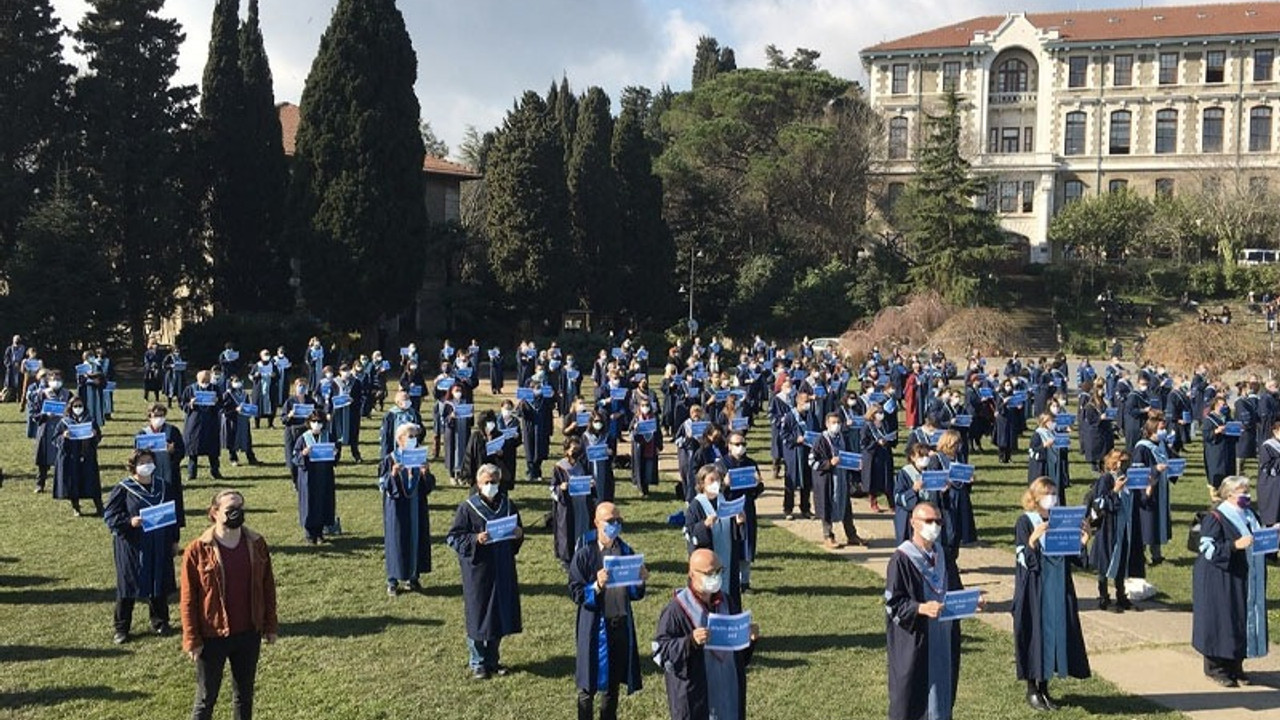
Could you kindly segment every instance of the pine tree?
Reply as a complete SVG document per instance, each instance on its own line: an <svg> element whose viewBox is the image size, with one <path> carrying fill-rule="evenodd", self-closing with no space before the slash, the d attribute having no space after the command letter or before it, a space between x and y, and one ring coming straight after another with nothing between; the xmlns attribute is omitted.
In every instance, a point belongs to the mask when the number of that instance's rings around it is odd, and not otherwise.
<svg viewBox="0 0 1280 720"><path fill-rule="evenodd" d="M612 142L613 126L608 95L600 87L590 87L581 101L567 174L573 253L581 269L576 275L580 282L580 295L593 310L609 313L616 312L621 288L617 276L603 270L622 259L620 249L617 245L617 198L610 156Z"/></svg>
<svg viewBox="0 0 1280 720"><path fill-rule="evenodd" d="M282 231L289 178L287 160L284 153L279 112L275 104L273 79L259 20L259 0L249 0L248 15L240 30L240 65L243 76L245 115L243 144L246 149L247 172L241 181L249 190L245 194L247 215L254 221L245 228L257 284L257 293L265 307L286 307L293 294L281 279L289 276L289 255L283 242Z"/></svg>
<svg viewBox="0 0 1280 720"><path fill-rule="evenodd" d="M11 257L16 230L37 193L50 186L68 125L68 90L73 68L62 60L61 40L65 33L48 0L23 0L7 3L0 15L0 93L0 254L0 277L4 276L7 259Z"/></svg>
<svg viewBox="0 0 1280 720"><path fill-rule="evenodd" d="M624 279L620 284L629 291L621 303L624 309L642 320L649 318L665 319L671 307L673 269L675 249L671 234L662 217L663 192L661 182L653 171L653 159L658 148L647 136L646 127L651 109L651 93L644 87L629 87L623 90L620 112L614 126L611 158L619 201L617 238Z"/></svg>
<svg viewBox="0 0 1280 720"><path fill-rule="evenodd" d="M561 85L554 96L555 103L548 102L548 106L554 113L554 119L560 134L561 143L565 150L565 166L568 167L573 149L579 114L579 100L573 93L566 77L562 77Z"/></svg>
<svg viewBox="0 0 1280 720"><path fill-rule="evenodd" d="M989 266L1007 256L995 217L991 212L974 206L974 199L985 195L985 183L973 174L971 166L961 153L962 123L960 102L954 90L946 95L943 113L926 117L926 139L919 149L917 173L908 186L894 215L903 219L903 230L914 262L908 274L915 286L937 288L954 302L965 304L978 301L991 284L982 282Z"/></svg>
<svg viewBox="0 0 1280 720"><path fill-rule="evenodd" d="M417 77L417 59L402 15L393 0L339 0L305 85L290 194L291 227L297 234L290 246L302 259L303 291L310 310L339 327L353 330L367 325L371 315L399 313L411 304L423 281L427 220L423 194L424 145L419 131L420 107L413 87Z"/></svg>
<svg viewBox="0 0 1280 720"><path fill-rule="evenodd" d="M76 83L76 106L82 131L81 164L75 175L85 183L92 209L89 224L99 252L88 263L105 263L120 290L121 305L101 310L120 314L116 319L128 328L135 349L145 346L147 326L170 316L179 304L179 289L201 271L202 253L191 238L197 221L196 200L202 183L190 130L196 119L192 103L196 90L189 86L170 86L178 65L179 48L184 36L177 21L159 17L164 0L93 0L74 37L88 62L88 71Z"/></svg>
<svg viewBox="0 0 1280 720"><path fill-rule="evenodd" d="M499 285L529 317L549 320L563 310L572 281L568 247L568 204L563 162L564 152L552 110L536 92L526 92L518 104L507 116L487 156L486 177L487 203L487 227L490 244L490 266Z"/></svg>
<svg viewBox="0 0 1280 720"><path fill-rule="evenodd" d="M721 60L721 54L718 42L714 37L704 35L699 38L695 53L695 59L692 74L692 87L695 89L704 82L713 78L720 72Z"/></svg>

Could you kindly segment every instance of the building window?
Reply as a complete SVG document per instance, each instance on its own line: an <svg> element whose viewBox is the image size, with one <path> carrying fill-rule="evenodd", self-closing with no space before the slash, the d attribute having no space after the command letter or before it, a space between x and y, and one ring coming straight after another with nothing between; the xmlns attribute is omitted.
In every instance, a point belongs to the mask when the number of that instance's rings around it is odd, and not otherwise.
<svg viewBox="0 0 1280 720"><path fill-rule="evenodd" d="M1108 186L1108 192L1113 193L1119 192L1127 190L1128 185L1128 181L1124 179L1114 179L1109 181Z"/></svg>
<svg viewBox="0 0 1280 720"><path fill-rule="evenodd" d="M1023 181L1021 187L1021 211L1024 213L1032 213L1034 210L1034 200L1035 184L1031 181Z"/></svg>
<svg viewBox="0 0 1280 720"><path fill-rule="evenodd" d="M1131 122L1131 112L1122 110L1112 112L1111 117L1109 139L1109 153L1113 155L1125 155L1130 154Z"/></svg>
<svg viewBox="0 0 1280 720"><path fill-rule="evenodd" d="M888 184L886 198L887 206L891 212L905 191L905 184L901 182L892 182Z"/></svg>
<svg viewBox="0 0 1280 720"><path fill-rule="evenodd" d="M1225 51L1210 51L1206 53L1205 82L1207 84L1223 83L1225 80Z"/></svg>
<svg viewBox="0 0 1280 720"><path fill-rule="evenodd" d="M904 117L895 117L890 120L889 129L889 144L888 151L890 159L905 159L908 154L908 119Z"/></svg>
<svg viewBox="0 0 1280 720"><path fill-rule="evenodd" d="M1163 85L1178 84L1179 54L1176 52L1167 52L1159 54L1159 73L1158 80L1159 84Z"/></svg>
<svg viewBox="0 0 1280 720"><path fill-rule="evenodd" d="M1172 197L1174 189L1174 180L1170 178L1157 178L1155 182L1155 191L1157 198L1167 198Z"/></svg>
<svg viewBox="0 0 1280 720"><path fill-rule="evenodd" d="M1080 56L1073 56L1068 59L1069 67L1068 88L1082 88L1087 86L1088 57Z"/></svg>
<svg viewBox="0 0 1280 720"><path fill-rule="evenodd" d="M1272 110L1268 107L1255 107L1250 110L1249 143L1249 152L1267 152L1271 150L1272 140Z"/></svg>
<svg viewBox="0 0 1280 720"><path fill-rule="evenodd" d="M1202 153L1216 153L1221 152L1223 148L1224 112L1223 108L1208 108L1203 112L1202 135Z"/></svg>
<svg viewBox="0 0 1280 720"><path fill-rule="evenodd" d="M1019 187L1019 183L1015 181L999 182L999 191L1000 195L999 206L999 212L1004 213L1014 213L1018 206L1017 202L1017 198Z"/></svg>
<svg viewBox="0 0 1280 720"><path fill-rule="evenodd" d="M1172 109L1164 109L1156 112L1155 153L1160 154L1171 154L1177 152L1177 111Z"/></svg>
<svg viewBox="0 0 1280 720"><path fill-rule="evenodd" d="M1024 128L1023 135L1023 152L1029 153L1034 152L1034 128L1029 126Z"/></svg>
<svg viewBox="0 0 1280 720"><path fill-rule="evenodd" d="M1248 185L1250 196L1264 196L1268 193L1269 187L1269 178L1265 176L1254 176L1249 178Z"/></svg>
<svg viewBox="0 0 1280 720"><path fill-rule="evenodd" d="M957 61L949 61L942 64L942 91L947 92L958 91L960 83L961 63Z"/></svg>
<svg viewBox="0 0 1280 720"><path fill-rule="evenodd" d="M1001 63L997 70L996 81L996 93L1017 93L1026 92L1028 88L1029 71L1026 63L1019 59L1008 59Z"/></svg>
<svg viewBox="0 0 1280 720"><path fill-rule="evenodd" d="M1207 176L1202 179L1202 193L1209 196L1215 196L1219 194L1221 189L1221 181L1220 177L1214 176Z"/></svg>
<svg viewBox="0 0 1280 720"><path fill-rule="evenodd" d="M997 153L999 148L1000 128L993 127L989 129L988 147L987 149L988 153Z"/></svg>
<svg viewBox="0 0 1280 720"><path fill-rule="evenodd" d="M1082 181L1076 180L1067 180L1064 185L1064 207L1069 205L1083 198L1084 188Z"/></svg>
<svg viewBox="0 0 1280 720"><path fill-rule="evenodd" d="M1255 49L1254 54L1253 77L1253 82L1265 82L1270 81L1272 77L1274 58L1274 49Z"/></svg>
<svg viewBox="0 0 1280 720"><path fill-rule="evenodd" d="M892 67L892 82L891 93L896 95L899 94L906 94L908 91L908 80L909 66L906 64L894 64Z"/></svg>
<svg viewBox="0 0 1280 720"><path fill-rule="evenodd" d="M1086 124L1086 116L1084 112L1076 111L1066 114L1065 130L1064 155L1068 156L1081 155L1085 153Z"/></svg>
<svg viewBox="0 0 1280 720"><path fill-rule="evenodd" d="M1117 55L1113 57L1113 85L1120 87L1132 85L1133 55L1129 54Z"/></svg>
<svg viewBox="0 0 1280 720"><path fill-rule="evenodd" d="M1020 136L1020 130L1016 127L1010 128L1003 128L1001 132L1001 143L1000 152L1007 154L1016 153L1020 152L1019 142Z"/></svg>

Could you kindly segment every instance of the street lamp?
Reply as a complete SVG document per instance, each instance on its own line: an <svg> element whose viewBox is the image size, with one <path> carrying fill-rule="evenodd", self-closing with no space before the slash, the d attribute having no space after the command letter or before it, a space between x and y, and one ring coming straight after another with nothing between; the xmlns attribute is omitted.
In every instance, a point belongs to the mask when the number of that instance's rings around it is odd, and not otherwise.
<svg viewBox="0 0 1280 720"><path fill-rule="evenodd" d="M690 254L690 268L689 283L687 287L688 295L688 311L687 326L691 340L697 332L697 325L694 319L694 285L695 259L704 257L704 253L701 249L695 253L691 247Z"/></svg>

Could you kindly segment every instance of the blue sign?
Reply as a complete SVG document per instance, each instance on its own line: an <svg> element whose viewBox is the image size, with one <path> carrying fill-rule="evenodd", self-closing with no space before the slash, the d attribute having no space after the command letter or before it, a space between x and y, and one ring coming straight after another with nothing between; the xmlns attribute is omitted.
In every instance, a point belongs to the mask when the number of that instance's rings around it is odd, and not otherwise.
<svg viewBox="0 0 1280 720"><path fill-rule="evenodd" d="M352 402L352 399L350 395L346 393L342 393L332 396L331 400L333 409L337 410L351 406Z"/></svg>
<svg viewBox="0 0 1280 720"><path fill-rule="evenodd" d="M1257 555L1262 555L1274 553L1280 551L1280 529L1273 528L1257 530L1253 534L1252 554Z"/></svg>
<svg viewBox="0 0 1280 720"><path fill-rule="evenodd" d="M645 584L641 577L641 570L644 564L644 555L629 555L627 556L607 556L603 558L604 568L608 573L608 578L605 587L624 587L639 586Z"/></svg>
<svg viewBox="0 0 1280 720"><path fill-rule="evenodd" d="M412 469L424 467L428 460L428 448L414 448L412 449L403 449L399 451L399 464L406 468Z"/></svg>
<svg viewBox="0 0 1280 720"><path fill-rule="evenodd" d="M845 451L839 453L839 460L838 467L843 470L856 471L862 470L862 457L860 453Z"/></svg>
<svg viewBox="0 0 1280 720"><path fill-rule="evenodd" d="M728 474L729 488L735 490L749 490L754 489L757 485L756 468L752 466L746 466L744 467L732 468L728 470Z"/></svg>
<svg viewBox="0 0 1280 720"><path fill-rule="evenodd" d="M72 440L88 440L94 438L94 427L92 423L75 423L67 425L68 438Z"/></svg>
<svg viewBox="0 0 1280 720"><path fill-rule="evenodd" d="M141 508L139 513L142 523L142 529L144 533L176 525L177 521L175 501L170 501L151 506Z"/></svg>
<svg viewBox="0 0 1280 720"><path fill-rule="evenodd" d="M474 373L474 369L470 367L456 368L456 374L459 378L468 379L472 378Z"/></svg>
<svg viewBox="0 0 1280 720"><path fill-rule="evenodd" d="M552 398L555 393L554 387L548 384L543 384L540 391L543 398Z"/></svg>
<svg viewBox="0 0 1280 720"><path fill-rule="evenodd" d="M821 433L817 431L807 430L804 433L804 443L812 447L817 443L821 436Z"/></svg>
<svg viewBox="0 0 1280 720"><path fill-rule="evenodd" d="M504 450L506 441L505 437L500 436L492 440L487 441L485 451L487 456L493 456L501 454Z"/></svg>
<svg viewBox="0 0 1280 720"><path fill-rule="evenodd" d="M586 457L589 462L603 462L608 461L609 445L602 442L587 446L586 451Z"/></svg>
<svg viewBox="0 0 1280 720"><path fill-rule="evenodd" d="M1075 415L1068 413L1058 413L1055 418L1055 423L1057 427L1069 427L1074 425L1076 421Z"/></svg>
<svg viewBox="0 0 1280 720"><path fill-rule="evenodd" d="M1117 408L1107 408L1104 414L1105 418L1109 420L1115 420L1117 416Z"/></svg>
<svg viewBox="0 0 1280 720"><path fill-rule="evenodd" d="M64 401L45 399L40 407L42 413L54 416L60 416L65 415L67 403Z"/></svg>
<svg viewBox="0 0 1280 720"><path fill-rule="evenodd" d="M627 388L612 388L610 391L610 399L613 401L621 401L625 400L628 392Z"/></svg>
<svg viewBox="0 0 1280 720"><path fill-rule="evenodd" d="M1170 477L1181 477L1185 473L1187 461L1185 458L1170 458L1167 463L1166 474Z"/></svg>
<svg viewBox="0 0 1280 720"><path fill-rule="evenodd" d="M489 542L500 542L514 539L514 533L517 526L518 516L513 514L504 517L491 519L487 521L485 530L489 536Z"/></svg>
<svg viewBox="0 0 1280 720"><path fill-rule="evenodd" d="M34 373L38 372L42 363L40 359L28 359L23 362L23 366L27 373Z"/></svg>
<svg viewBox="0 0 1280 720"><path fill-rule="evenodd" d="M1243 426L1242 422L1236 421L1230 421L1225 424L1223 434L1230 437L1240 437L1243 433Z"/></svg>
<svg viewBox="0 0 1280 720"><path fill-rule="evenodd" d="M1191 423L1192 415L1191 411L1182 411L1181 416L1181 423L1186 424Z"/></svg>
<svg viewBox="0 0 1280 720"><path fill-rule="evenodd" d="M314 405L310 404L298 403L292 406L291 416L295 418L308 418L314 411Z"/></svg>
<svg viewBox="0 0 1280 720"><path fill-rule="evenodd" d="M335 462L336 458L336 446L332 443L322 443L318 442L311 445L308 457L311 462Z"/></svg>
<svg viewBox="0 0 1280 720"><path fill-rule="evenodd" d="M535 394L532 388L520 387L522 388L517 388L516 397L518 401L531 402L535 399Z"/></svg>
<svg viewBox="0 0 1280 720"><path fill-rule="evenodd" d="M965 428L970 427L972 423L972 416L967 414L961 414L954 417L951 422L951 426Z"/></svg>
<svg viewBox="0 0 1280 720"><path fill-rule="evenodd" d="M593 478L589 475L583 476L571 476L568 481L568 493L570 497L584 497L591 494L593 482Z"/></svg>
<svg viewBox="0 0 1280 720"><path fill-rule="evenodd" d="M216 403L217 393L214 391L194 391L194 405L201 407L213 407Z"/></svg>
<svg viewBox="0 0 1280 720"><path fill-rule="evenodd" d="M256 404L250 403L242 403L239 409L239 413L246 418L256 418L259 414L259 408Z"/></svg>
<svg viewBox="0 0 1280 720"><path fill-rule="evenodd" d="M1049 531L1073 529L1078 531L1082 528L1087 510L1086 506L1059 506L1051 509L1049 519Z"/></svg>
<svg viewBox="0 0 1280 720"><path fill-rule="evenodd" d="M975 469L973 465L961 463L952 463L948 470L948 480L960 483L972 483L974 476Z"/></svg>
<svg viewBox="0 0 1280 720"><path fill-rule="evenodd" d="M656 419L648 419L646 420L641 420L636 424L635 433L641 435L650 437L657 432L657 423Z"/></svg>
<svg viewBox="0 0 1280 720"><path fill-rule="evenodd" d="M949 591L944 596L942 613L937 617L940 622L954 621L973 617L977 613L982 591L974 589L970 590Z"/></svg>
<svg viewBox="0 0 1280 720"><path fill-rule="evenodd" d="M706 421L690 421L690 433L692 437L699 438L703 436L710 425L710 422Z"/></svg>
<svg viewBox="0 0 1280 720"><path fill-rule="evenodd" d="M1149 487L1150 481L1150 468L1145 466L1138 465L1130 466L1125 476L1126 481L1125 488L1132 491L1145 490Z"/></svg>
<svg viewBox="0 0 1280 720"><path fill-rule="evenodd" d="M1082 530L1078 527L1047 531L1041 539L1042 547L1042 554L1049 556L1075 556L1080 554L1082 549Z"/></svg>
<svg viewBox="0 0 1280 720"><path fill-rule="evenodd" d="M135 448L138 450L144 450L152 452L163 452L167 451L167 433L146 433L135 436Z"/></svg>
<svg viewBox="0 0 1280 720"><path fill-rule="evenodd" d="M451 377L446 377L438 380L435 387L439 390L444 391L450 390L456 383L456 379ZM417 394L421 396L421 391Z"/></svg>
<svg viewBox="0 0 1280 720"><path fill-rule="evenodd" d="M989 399L993 398L994 394L992 389L987 387L981 387L978 391L979 397L983 399Z"/></svg>
<svg viewBox="0 0 1280 720"><path fill-rule="evenodd" d="M922 490L926 492L939 492L947 487L949 476L948 471L940 470L930 470L921 473L922 486Z"/></svg>
<svg viewBox="0 0 1280 720"><path fill-rule="evenodd" d="M1024 391L1019 391L1011 394L1005 403L1011 407L1019 408L1025 405L1028 399L1028 394Z"/></svg>
<svg viewBox="0 0 1280 720"><path fill-rule="evenodd" d="M746 496L745 495L732 500L725 499L723 496L719 497L716 510L716 516L719 518L730 518L744 513Z"/></svg>
<svg viewBox="0 0 1280 720"><path fill-rule="evenodd" d="M735 417L731 419L731 430L739 432L744 432L748 430L749 426L749 418L745 417Z"/></svg>
<svg viewBox="0 0 1280 720"><path fill-rule="evenodd" d="M575 424L582 426L589 425L591 416L590 412L579 412L575 414Z"/></svg>
<svg viewBox="0 0 1280 720"><path fill-rule="evenodd" d="M474 411L474 405L470 404L459 404L455 406L456 417L460 419L469 419L473 417Z"/></svg>
<svg viewBox="0 0 1280 720"><path fill-rule="evenodd" d="M1070 435L1066 433L1054 433L1054 438L1053 447L1059 449L1065 449L1070 447Z"/></svg>
<svg viewBox="0 0 1280 720"><path fill-rule="evenodd" d="M736 651L748 648L751 643L750 639L751 613L747 612L733 615L708 614L707 629L710 634L704 649L715 651Z"/></svg>

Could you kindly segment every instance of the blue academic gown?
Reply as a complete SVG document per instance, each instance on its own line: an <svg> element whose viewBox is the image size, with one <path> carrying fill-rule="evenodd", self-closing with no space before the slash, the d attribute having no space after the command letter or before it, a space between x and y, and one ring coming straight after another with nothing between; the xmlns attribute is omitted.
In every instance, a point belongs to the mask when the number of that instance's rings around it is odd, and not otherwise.
<svg viewBox="0 0 1280 720"><path fill-rule="evenodd" d="M61 415L53 415L43 412L43 404L46 399L70 404L72 394L64 388L50 394L45 391L34 393L29 397L28 408L29 424L34 424L36 430L34 440L34 463L39 469L54 466L58 453L58 444Z"/></svg>
<svg viewBox="0 0 1280 720"><path fill-rule="evenodd" d="M518 526L523 527L517 509L505 493L499 493L493 506L488 505L479 494L473 495L459 505L447 537L447 544L457 553L461 573L467 638L477 641L489 642L522 632L520 592L515 558L523 544L523 538L484 544L477 543L477 536L484 531L488 520L516 515Z"/></svg>
<svg viewBox="0 0 1280 720"><path fill-rule="evenodd" d="M577 606L576 643L577 647L575 677L578 688L592 693L605 690L611 673L610 654L607 650L607 633L604 594L596 589L596 576L604 566L604 555L598 543L597 534L594 530L583 535L569 566L569 595ZM636 638L635 623L630 603L644 598L645 585L626 587L626 619L630 644L626 654L627 668L623 675L628 695L638 691L642 688L642 672ZM634 556L634 550L620 538L615 538L620 556Z"/></svg>
<svg viewBox="0 0 1280 720"><path fill-rule="evenodd" d="M1266 605L1266 564L1260 556L1253 555L1251 549L1237 550L1233 544L1246 534L1251 534L1262 526L1251 512L1223 502L1202 519L1200 544L1193 571L1192 605L1193 611L1193 648L1207 657L1230 660L1261 657L1267 654L1268 640Z"/></svg>
<svg viewBox="0 0 1280 720"><path fill-rule="evenodd" d="M53 498L77 501L84 498L88 498L98 502L102 493L97 450L103 434L97 424L86 417L82 422L93 422L94 436L87 440L76 440L63 437L72 421L67 416L55 424L54 441L57 448L57 458L53 491Z"/></svg>
<svg viewBox="0 0 1280 720"><path fill-rule="evenodd" d="M1206 415L1202 423L1203 455L1207 484L1216 489L1222 480L1236 472L1235 439L1223 433L1214 433L1215 428L1223 425L1231 419L1227 416L1211 413Z"/></svg>
<svg viewBox="0 0 1280 720"><path fill-rule="evenodd" d="M717 720L746 720L746 669L752 659L754 644L743 650L732 652L716 652L694 646L689 638L695 628L706 627L708 614L731 614L739 611L738 607L724 592L713 595L709 606L705 605L687 588L682 588L661 612L652 646L656 663L663 668L669 715L672 720L710 720L712 703L717 706Z"/></svg>
<svg viewBox="0 0 1280 720"><path fill-rule="evenodd" d="M610 502L614 501L616 480L614 476L612 459L613 455L613 446L610 445L610 454L605 460L587 461L588 468L595 482L596 491L602 501ZM599 435L592 430L587 430L582 436L585 457L586 447L603 443L609 446L609 438L602 431Z"/></svg>
<svg viewBox="0 0 1280 720"><path fill-rule="evenodd" d="M704 523L721 503L721 498L710 499L699 492L685 509L685 535L689 554L698 549L711 549L723 565L727 593L736 607L740 606L742 545L744 526L739 524L733 516L717 517L711 528Z"/></svg>
<svg viewBox="0 0 1280 720"><path fill-rule="evenodd" d="M1126 490L1117 493L1114 488L1116 479L1111 473L1103 473L1095 482L1089 494L1092 509L1100 518L1089 553L1090 563L1095 569L1100 581L1107 579L1121 579L1145 576L1145 557L1139 532L1141 523L1137 493Z"/></svg>
<svg viewBox="0 0 1280 720"><path fill-rule="evenodd" d="M1091 674L1078 615L1078 606L1069 564L1079 564L1080 558L1063 558L1043 555L1041 543L1033 548L1028 543L1035 526L1046 521L1033 511L1019 516L1014 528L1016 565L1015 586L1012 610L1014 620L1015 656L1018 680L1046 681L1054 677L1088 678Z"/></svg>
<svg viewBox="0 0 1280 720"><path fill-rule="evenodd" d="M210 384L206 389L215 393L214 405L208 406L194 406L195 392L200 388L195 383L183 390L180 403L186 414L184 432L188 457L206 456L217 457L220 453L220 434L221 424L219 418L225 400L217 393L216 386Z"/></svg>
<svg viewBox="0 0 1280 720"><path fill-rule="evenodd" d="M398 427L405 424L412 423L421 426L421 417L412 407L405 409L395 407L384 414L380 429L380 455L385 458L395 447L395 432Z"/></svg>
<svg viewBox="0 0 1280 720"><path fill-rule="evenodd" d="M244 390L229 389L223 397L221 433L221 441L222 447L233 453L243 452L253 454L253 448L250 418L240 413L239 406L251 400Z"/></svg>
<svg viewBox="0 0 1280 720"><path fill-rule="evenodd" d="M957 574L940 552L927 553L907 540L898 546L888 562L885 592L886 625L889 685L889 720L949 720L952 715L960 668L961 625L959 621L942 622L921 615L918 608L925 602L942 601L948 591L964 589Z"/></svg>
<svg viewBox="0 0 1280 720"><path fill-rule="evenodd" d="M162 451L154 451L156 468L153 481L163 481L166 485L171 498L175 503L175 511L179 528L185 527L184 490L182 480L181 463L186 454L185 443L180 430L176 426L166 422L159 432L165 434L167 443L173 446L172 454L166 449ZM153 434L149 425L135 435Z"/></svg>
<svg viewBox="0 0 1280 720"><path fill-rule="evenodd" d="M594 518L596 502L595 487L588 495L574 497L569 495L569 491L560 489L560 483L568 483L571 477L587 475L587 469L581 464L571 464L567 458L562 458L553 468L550 490L552 500L553 530L553 549L555 557L565 563L571 561L579 539L590 530Z"/></svg>
<svg viewBox="0 0 1280 720"><path fill-rule="evenodd" d="M435 478L426 467L409 469L403 468L393 476L391 470L399 455L399 450L383 458L379 470L379 483L383 504L385 570L388 581L417 581L421 573L430 573L432 569L428 504L428 495L435 489Z"/></svg>
<svg viewBox="0 0 1280 720"><path fill-rule="evenodd" d="M187 385L186 380L186 368L180 369L175 368L176 363L186 363L177 353L171 353L165 357L163 364L165 371L163 386L163 394L168 398L175 398L180 396Z"/></svg>
<svg viewBox="0 0 1280 720"><path fill-rule="evenodd" d="M153 481L150 487L144 486L128 477L110 491L104 510L104 521L113 534L113 552L116 570L118 599L166 598L177 590L172 550L179 537L176 525L144 533L141 527L132 527L131 519L140 515L142 508L158 505L173 499L167 484Z"/></svg>
<svg viewBox="0 0 1280 720"><path fill-rule="evenodd" d="M308 430L300 435L296 441L292 453L294 465L297 469L297 480L299 523L306 531L309 538L320 537L325 529L334 525L336 514L336 497L335 466L341 456L341 446L335 448L335 461L313 462L301 452L315 443L333 442L330 432L326 427L317 437Z"/></svg>

